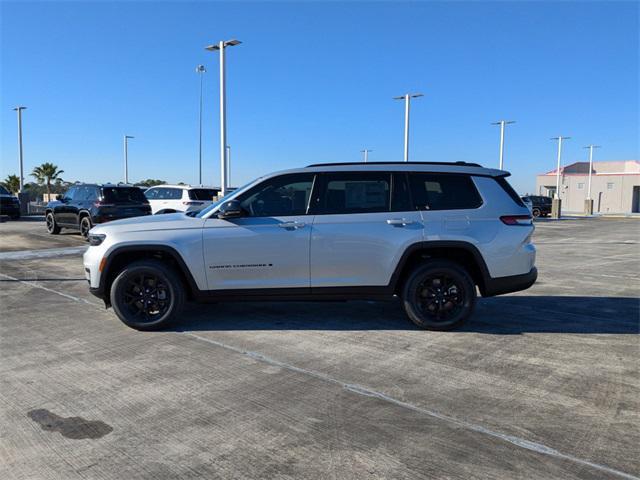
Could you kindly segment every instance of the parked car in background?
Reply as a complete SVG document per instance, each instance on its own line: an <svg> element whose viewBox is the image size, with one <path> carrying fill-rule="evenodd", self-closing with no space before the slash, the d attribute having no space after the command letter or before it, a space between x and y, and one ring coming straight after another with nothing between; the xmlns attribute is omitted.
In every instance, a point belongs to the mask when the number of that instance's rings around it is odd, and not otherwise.
<svg viewBox="0 0 640 480"><path fill-rule="evenodd" d="M533 205L531 201L527 196L520 197L527 208L528 208L530 212L532 212L533 206Z"/></svg>
<svg viewBox="0 0 640 480"><path fill-rule="evenodd" d="M20 218L20 203L17 197L12 194L4 187L0 185L0 215L7 215L12 219L16 219Z"/></svg>
<svg viewBox="0 0 640 480"><path fill-rule="evenodd" d="M182 185L160 185L149 188L145 191L145 195L151 206L152 214L157 214L198 211L211 205L219 193L219 189L213 187Z"/></svg>
<svg viewBox="0 0 640 480"><path fill-rule="evenodd" d="M161 328L180 316L180 309L187 299L207 301L392 299L399 296L410 320L423 329L446 330L459 326L472 314L478 289L484 297L524 290L536 281L532 215L506 180L509 173L472 164L432 162L358 163L322 164L266 175L194 215L179 213L119 221L92 229L83 261L91 292L106 302L126 325L143 330Z"/></svg>
<svg viewBox="0 0 640 480"><path fill-rule="evenodd" d="M551 215L552 204L552 200L550 197L542 196L529 196L521 197L524 203L530 202L531 206L530 208L533 216L538 217L542 216L545 217Z"/></svg>
<svg viewBox="0 0 640 480"><path fill-rule="evenodd" d="M95 184L79 184L72 187L63 195L59 195L57 200L48 204L45 211L46 226L49 234L58 234L62 228L76 229L86 238L89 231L94 225L114 220L147 215L151 215L151 208L141 188L120 184L116 185L112 184L99 185Z"/></svg>

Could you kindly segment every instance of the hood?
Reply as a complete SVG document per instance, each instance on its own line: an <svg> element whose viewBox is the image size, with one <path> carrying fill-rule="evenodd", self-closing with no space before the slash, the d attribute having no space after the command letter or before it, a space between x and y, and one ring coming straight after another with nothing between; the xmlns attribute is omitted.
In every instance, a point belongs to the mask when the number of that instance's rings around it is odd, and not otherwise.
<svg viewBox="0 0 640 480"><path fill-rule="evenodd" d="M165 214L134 217L118 220L98 225L92 228L91 233L127 232L135 231L156 230L166 230L190 228L202 228L205 219L187 216L183 213L175 213L171 214Z"/></svg>

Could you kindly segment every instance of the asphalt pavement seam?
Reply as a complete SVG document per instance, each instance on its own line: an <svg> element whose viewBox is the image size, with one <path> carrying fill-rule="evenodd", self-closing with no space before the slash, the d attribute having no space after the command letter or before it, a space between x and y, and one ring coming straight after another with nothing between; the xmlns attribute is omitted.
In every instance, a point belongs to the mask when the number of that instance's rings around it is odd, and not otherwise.
<svg viewBox="0 0 640 480"><path fill-rule="evenodd" d="M348 391L364 396L371 397L435 418L439 419L466 429L490 436L524 449L566 460L623 478L633 480L640 480L639 477L617 470L607 466L591 462L556 450L543 444L532 442L522 438L498 432L485 427L418 406L356 384L349 384L322 373L288 364L259 353L247 350L204 337L188 332L179 332L183 335L241 354L258 361L299 373L337 385Z"/></svg>

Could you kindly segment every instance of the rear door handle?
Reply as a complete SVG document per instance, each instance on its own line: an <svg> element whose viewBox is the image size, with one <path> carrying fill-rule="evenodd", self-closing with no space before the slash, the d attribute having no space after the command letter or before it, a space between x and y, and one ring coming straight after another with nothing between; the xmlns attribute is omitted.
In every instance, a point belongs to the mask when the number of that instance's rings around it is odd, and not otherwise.
<svg viewBox="0 0 640 480"><path fill-rule="evenodd" d="M281 228L282 228L290 230L297 229L305 227L306 223L293 221L291 222L286 222L280 223L277 225Z"/></svg>
<svg viewBox="0 0 640 480"><path fill-rule="evenodd" d="M395 218L393 219L388 219L386 220L387 224L394 226L402 226L402 227L416 223L414 221L403 218Z"/></svg>

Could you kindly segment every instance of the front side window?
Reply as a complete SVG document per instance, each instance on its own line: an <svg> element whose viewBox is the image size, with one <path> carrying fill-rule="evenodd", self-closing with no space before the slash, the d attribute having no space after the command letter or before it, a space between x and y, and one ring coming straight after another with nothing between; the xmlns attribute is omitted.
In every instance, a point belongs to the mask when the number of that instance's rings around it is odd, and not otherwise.
<svg viewBox="0 0 640 480"><path fill-rule="evenodd" d="M343 173L329 173L324 176L324 186L321 197L320 214L342 214L388 212L390 208L391 174L383 172L347 172Z"/></svg>
<svg viewBox="0 0 640 480"><path fill-rule="evenodd" d="M306 215L315 175L311 173L298 174L284 175L268 179L236 198L245 212L246 216L255 217L290 216Z"/></svg>
<svg viewBox="0 0 640 480"><path fill-rule="evenodd" d="M154 188L147 190L144 193L146 198L150 200L159 198L158 197L159 189Z"/></svg>
<svg viewBox="0 0 640 480"><path fill-rule="evenodd" d="M213 201L214 197L217 197L219 193L216 189L192 189L188 191L189 199L193 200L208 201Z"/></svg>
<svg viewBox="0 0 640 480"><path fill-rule="evenodd" d="M427 173L411 173L410 178L411 193L415 208L419 210L440 210L473 209L482 206L482 200L471 178L466 175ZM516 195L517 200L522 203L521 199Z"/></svg>

